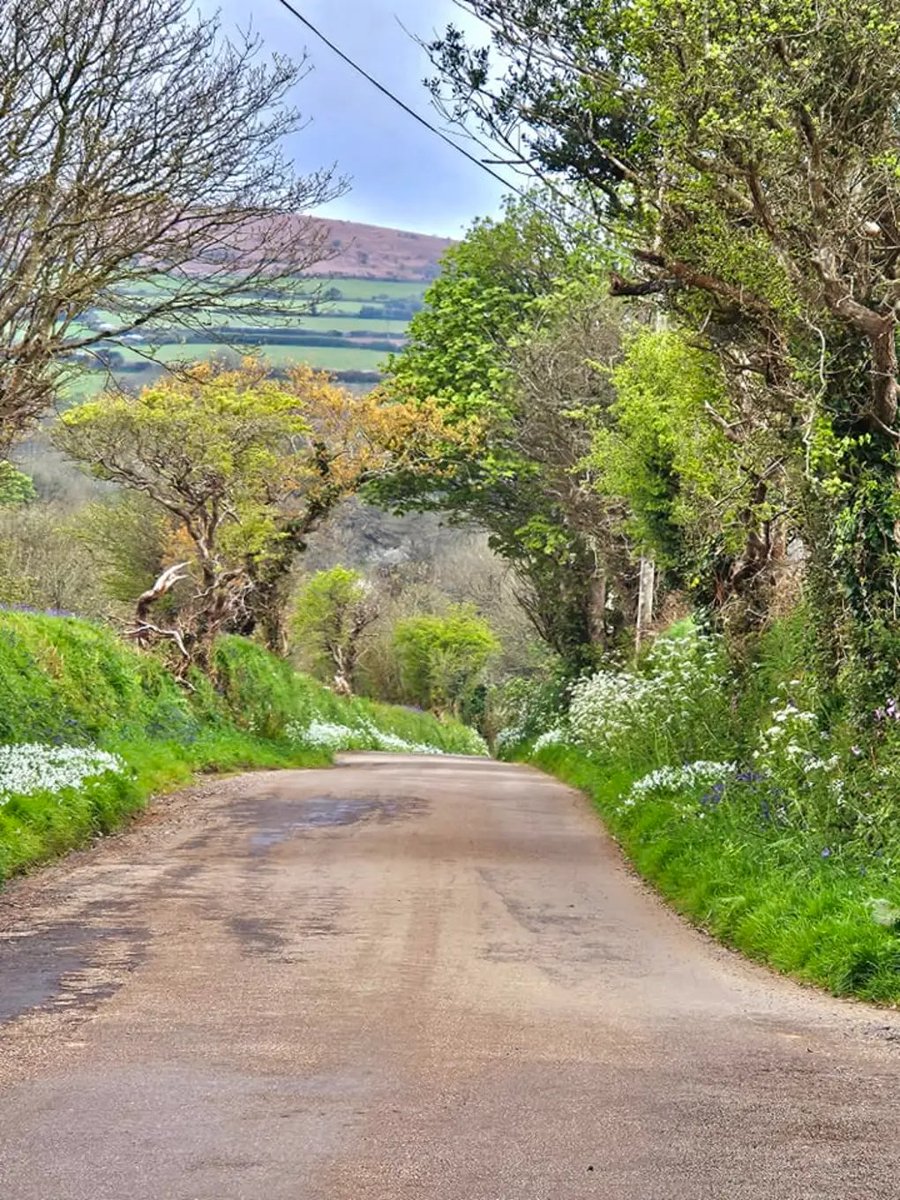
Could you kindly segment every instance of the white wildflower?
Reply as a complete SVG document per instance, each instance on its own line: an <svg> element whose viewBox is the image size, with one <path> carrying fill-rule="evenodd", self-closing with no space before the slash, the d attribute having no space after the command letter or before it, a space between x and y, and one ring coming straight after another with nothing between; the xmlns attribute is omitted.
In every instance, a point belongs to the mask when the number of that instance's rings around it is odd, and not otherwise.
<svg viewBox="0 0 900 1200"><path fill-rule="evenodd" d="M884 898L873 898L869 903L873 921L878 924L887 927L891 927L900 922L900 910Z"/></svg>
<svg viewBox="0 0 900 1200"><path fill-rule="evenodd" d="M31 795L36 792L56 793L68 788L82 788L101 778L107 773L124 774L127 766L119 756L94 747L56 746L34 743L0 745L0 807L15 797Z"/></svg>
<svg viewBox="0 0 900 1200"><path fill-rule="evenodd" d="M550 746L563 744L565 740L565 735L563 730L557 726L541 734L535 741L533 745L533 752L538 752L543 749Z"/></svg>

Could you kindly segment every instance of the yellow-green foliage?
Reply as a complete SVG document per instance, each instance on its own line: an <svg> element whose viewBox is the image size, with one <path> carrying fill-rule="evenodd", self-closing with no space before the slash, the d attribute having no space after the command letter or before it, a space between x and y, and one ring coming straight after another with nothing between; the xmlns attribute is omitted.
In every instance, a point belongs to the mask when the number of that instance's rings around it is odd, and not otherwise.
<svg viewBox="0 0 900 1200"><path fill-rule="evenodd" d="M146 494L193 529L217 531L223 549L234 555L261 554L276 534L276 501L308 479L316 479L316 469L305 439L311 428L294 392L253 367L229 373L205 364L173 380L164 379L134 396L112 391L65 412L56 435L61 446L100 478L113 479ZM219 513L230 513L230 520L221 520Z"/></svg>
<svg viewBox="0 0 900 1200"><path fill-rule="evenodd" d="M466 606L454 606L444 616L425 614L407 618L397 623L393 636L394 646L400 665L401 679L405 694L410 701L438 712L453 711L458 713L481 681L486 665L499 650L499 644L489 625Z"/></svg>
<svg viewBox="0 0 900 1200"><path fill-rule="evenodd" d="M372 587L358 571L339 565L319 571L305 580L298 594L291 626L292 638L302 663L321 678L331 679L339 671L350 684L362 649L362 642L367 630L377 617L378 609Z"/></svg>
<svg viewBox="0 0 900 1200"><path fill-rule="evenodd" d="M713 356L688 344L683 333L643 331L630 340L622 363L612 372L617 396L613 406L614 424L596 431L591 458L598 489L608 496L626 501L630 513L629 528L636 542L668 565L680 561L691 542L695 551L705 538L721 531L739 539L742 532L737 515L746 504L746 488L734 446L707 416L706 405L727 418L729 407L720 370ZM730 502L723 506L722 498L730 495Z"/></svg>

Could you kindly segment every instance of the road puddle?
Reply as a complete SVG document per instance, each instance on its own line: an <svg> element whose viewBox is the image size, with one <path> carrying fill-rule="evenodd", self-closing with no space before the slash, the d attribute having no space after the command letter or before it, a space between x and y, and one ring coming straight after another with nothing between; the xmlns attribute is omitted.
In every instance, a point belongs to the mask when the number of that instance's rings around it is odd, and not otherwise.
<svg viewBox="0 0 900 1200"><path fill-rule="evenodd" d="M64 923L51 927L0 935L0 1025L37 1009L92 1006L107 998L117 990L123 972L132 969L141 960L144 938L142 932L130 927L105 927L101 929L74 923Z"/></svg>
<svg viewBox="0 0 900 1200"><path fill-rule="evenodd" d="M258 826L250 839L251 851L257 854L264 853L296 836L311 832L351 826L370 820L388 822L418 815L427 810L427 802L418 798L346 797L324 795L297 800L271 796L265 805L247 805L242 814L248 824Z"/></svg>

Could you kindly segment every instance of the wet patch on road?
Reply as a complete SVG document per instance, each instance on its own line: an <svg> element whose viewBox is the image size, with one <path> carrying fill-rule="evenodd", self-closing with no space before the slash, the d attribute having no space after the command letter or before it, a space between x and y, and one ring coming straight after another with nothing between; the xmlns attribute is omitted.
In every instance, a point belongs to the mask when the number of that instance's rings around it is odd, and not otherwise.
<svg viewBox="0 0 900 1200"><path fill-rule="evenodd" d="M44 928L0 934L0 1026L26 1014L39 1010L77 1008L91 1009L117 991L124 977L144 960L148 935L146 930L131 926L114 925L98 927L72 921Z"/></svg>
<svg viewBox="0 0 900 1200"><path fill-rule="evenodd" d="M322 795L297 800L275 796L264 796L240 806L236 815L242 823L255 828L250 838L251 854L262 855L295 837L301 837L321 831L344 828L370 821L386 823L422 815L428 811L428 801L414 797L354 797Z"/></svg>
<svg viewBox="0 0 900 1200"><path fill-rule="evenodd" d="M262 917L242 916L233 916L228 919L227 925L231 932L238 940L243 951L251 955L274 959L282 959L287 945L287 940L279 931L276 925Z"/></svg>

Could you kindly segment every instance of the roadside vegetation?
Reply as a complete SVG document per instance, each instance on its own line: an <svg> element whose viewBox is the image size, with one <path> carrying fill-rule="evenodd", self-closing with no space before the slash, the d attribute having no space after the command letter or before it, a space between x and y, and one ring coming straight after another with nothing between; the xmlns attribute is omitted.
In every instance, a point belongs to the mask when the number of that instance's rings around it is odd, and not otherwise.
<svg viewBox="0 0 900 1200"><path fill-rule="evenodd" d="M471 729L427 714L359 699L343 699L245 638L226 637L217 642L209 673L194 671L180 684L159 658L127 647L109 630L78 619L7 613L0 615L0 882L20 870L96 835L114 830L152 794L190 782L195 772L326 765L336 749L365 749L443 753L485 753L484 743Z"/></svg>
<svg viewBox="0 0 900 1200"><path fill-rule="evenodd" d="M633 666L610 666L568 685L563 695L549 688L516 694L497 744L499 756L534 763L587 793L632 862L681 913L750 957L836 992L894 1004L900 997L900 836L895 815L900 710L892 703L871 718L873 735L863 752L852 721L823 722L815 681L807 670L810 641L806 614L801 609L774 623L760 638L751 659L735 665L721 637L701 633L690 619L671 626Z"/></svg>

